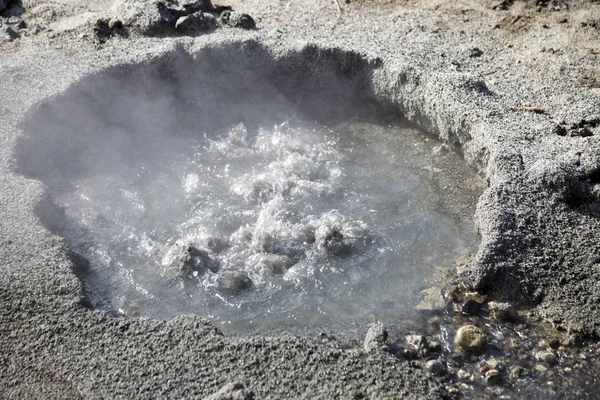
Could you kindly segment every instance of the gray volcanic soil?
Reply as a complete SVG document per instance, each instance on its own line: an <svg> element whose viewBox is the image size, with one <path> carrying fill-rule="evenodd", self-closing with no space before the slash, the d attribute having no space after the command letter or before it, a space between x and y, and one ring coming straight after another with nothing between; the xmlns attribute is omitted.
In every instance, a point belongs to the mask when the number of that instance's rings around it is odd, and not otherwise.
<svg viewBox="0 0 600 400"><path fill-rule="evenodd" d="M79 2L23 1L28 28L20 31L21 39L0 42L0 153L0 383L0 396L14 398L204 397L229 383L238 382L258 398L439 398L446 395L429 374L385 352L332 349L302 338L225 337L200 317L179 317L171 321L117 318L85 308L80 284L62 241L41 225L37 215L52 212L41 184L16 172L14 147L25 134L19 127L25 113L36 103L60 93L86 75L117 64L138 62L181 49L193 54L208 46L218 50L238 41L262 44L274 61L290 54L305 54L335 70L344 71L334 55L321 62L315 48L345 49L361 55L370 68L345 72L367 81L372 96L446 142L476 168L488 183L475 218L483 241L474 261L457 269L461 284L517 304L535 307L535 312L562 328L594 336L600 335L599 247L600 217L600 61L600 7L597 2L572 1L530 2L423 1L355 2L338 7L329 1L288 2L251 0L231 2L235 10L250 13L257 22L258 30L221 28L210 34L171 37L172 32L160 31L161 38L140 35L151 19L137 1ZM116 15L124 20L127 34L96 38L93 30L96 19ZM230 62L238 62L234 51Z"/></svg>

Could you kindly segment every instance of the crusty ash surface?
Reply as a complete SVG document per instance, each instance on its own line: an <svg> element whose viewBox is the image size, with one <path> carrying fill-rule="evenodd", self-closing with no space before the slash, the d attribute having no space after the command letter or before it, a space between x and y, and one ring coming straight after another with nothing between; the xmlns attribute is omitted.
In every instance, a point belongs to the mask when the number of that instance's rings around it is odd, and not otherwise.
<svg viewBox="0 0 600 400"><path fill-rule="evenodd" d="M489 184L479 203L475 218L483 240L474 261L457 272L464 286L490 291L500 299L537 306L539 314L564 327L595 335L600 334L600 245L600 127L599 51L598 4L573 1L569 11L536 10L526 2L494 9L494 2L411 1L351 3L347 5L314 0L304 2L234 1L230 5L255 17L259 30L222 29L196 37L141 38L133 29L128 37L113 37L100 46L93 38L93 21L127 12L133 2L41 2L23 1L30 19L39 22L43 30L0 45L0 391L6 397L106 398L125 397L205 397L236 381L260 398L348 398L362 395L372 398L437 398L443 394L427 374L386 353L336 350L299 338L235 338L224 336L200 317L181 317L168 321L118 319L83 307L81 287L60 238L52 235L41 225L34 212L47 198L42 185L15 172L13 149L23 134L18 125L32 105L58 94L82 77L113 65L138 62L182 48L190 52L235 41L260 42L276 57L314 45L324 48L339 48L361 54L376 65L368 77L374 95L463 154L466 161L479 171ZM47 4L55 9L54 15L43 11Z"/></svg>

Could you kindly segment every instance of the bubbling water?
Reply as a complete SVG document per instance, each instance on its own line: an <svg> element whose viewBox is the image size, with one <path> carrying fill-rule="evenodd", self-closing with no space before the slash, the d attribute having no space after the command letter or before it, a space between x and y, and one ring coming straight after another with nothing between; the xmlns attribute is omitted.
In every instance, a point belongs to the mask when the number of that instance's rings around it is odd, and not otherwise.
<svg viewBox="0 0 600 400"><path fill-rule="evenodd" d="M476 179L455 153L432 156L433 143L412 128L362 123L350 123L329 127L291 119L273 126L261 126L250 131L242 124L233 125L219 133L160 141L143 148L129 149L127 164L102 173L88 175L52 193L56 202L66 207L67 222L62 233L73 250L90 261L90 272L83 280L95 307L118 310L124 314L167 318L192 313L208 316L235 331L300 325L304 326L387 317L400 319L413 313L420 289L435 267L451 263L456 256L476 246L477 239L470 221L479 187Z"/></svg>

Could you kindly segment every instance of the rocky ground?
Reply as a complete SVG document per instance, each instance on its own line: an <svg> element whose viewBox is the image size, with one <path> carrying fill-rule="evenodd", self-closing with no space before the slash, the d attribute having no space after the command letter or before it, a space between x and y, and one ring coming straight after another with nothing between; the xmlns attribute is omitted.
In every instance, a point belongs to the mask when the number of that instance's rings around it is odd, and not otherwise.
<svg viewBox="0 0 600 400"><path fill-rule="evenodd" d="M598 243L600 225L600 4L596 1L344 1L308 0L303 2L236 0L218 6L205 1L74 1L0 0L0 244L0 396L10 398L210 397L215 398L429 398L467 397L544 398L595 398L598 346L594 340L600 333L600 247ZM291 336L242 338L225 336L200 317L181 317L171 321L117 318L86 308L80 284L61 239L49 233L37 216L51 211L41 183L16 172L14 149L25 135L20 122L35 103L52 98L83 77L107 67L140 62L182 50L193 54L203 49L241 49L244 58L260 47L275 62L295 54L287 68L301 79L310 63L365 81L373 98L407 117L413 123L439 137L450 148L462 154L488 183L475 217L483 242L474 258L455 267L444 289L430 292L427 323L410 334L390 331L387 336L378 325L372 326L364 344L348 346L325 335L316 339ZM234 53L228 59L236 63L243 57Z"/></svg>

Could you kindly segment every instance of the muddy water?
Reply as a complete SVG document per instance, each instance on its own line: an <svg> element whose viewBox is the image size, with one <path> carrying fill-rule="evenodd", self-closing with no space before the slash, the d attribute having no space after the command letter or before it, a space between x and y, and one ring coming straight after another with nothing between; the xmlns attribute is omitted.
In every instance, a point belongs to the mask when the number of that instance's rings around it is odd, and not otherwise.
<svg viewBox="0 0 600 400"><path fill-rule="evenodd" d="M291 119L250 130L240 123L219 132L199 132L193 136L152 141L141 146L123 141L110 141L105 148L93 148L80 153L87 166L102 165L99 171L53 183L50 189L56 203L66 208L66 220L61 233L73 251L89 260L89 269L82 278L93 306L132 316L138 315L165 318L191 313L208 316L228 332L265 331L275 328L382 319L396 324L412 315L428 277L437 266L451 264L455 258L475 249L479 241L471 221L476 200L482 189L481 183L455 153L448 152L412 128L364 123L351 123L328 127Z"/></svg>

